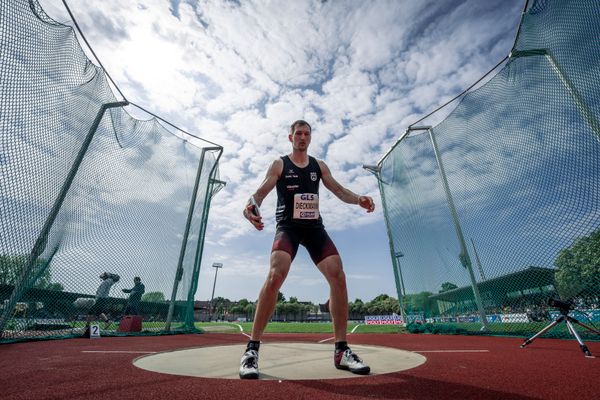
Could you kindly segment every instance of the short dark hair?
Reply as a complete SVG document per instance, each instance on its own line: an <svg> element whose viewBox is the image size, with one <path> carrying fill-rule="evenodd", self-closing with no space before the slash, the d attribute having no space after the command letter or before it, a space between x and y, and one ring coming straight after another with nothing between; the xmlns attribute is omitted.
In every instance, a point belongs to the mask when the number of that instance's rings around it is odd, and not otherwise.
<svg viewBox="0 0 600 400"><path fill-rule="evenodd" d="M134 276L134 281L141 281L141 278L136 276L135 278Z"/></svg>
<svg viewBox="0 0 600 400"><path fill-rule="evenodd" d="M290 127L290 134L293 134L295 130L296 127L301 126L308 126L311 133L312 133L312 129L311 125L307 122L303 120L297 120L293 122Z"/></svg>

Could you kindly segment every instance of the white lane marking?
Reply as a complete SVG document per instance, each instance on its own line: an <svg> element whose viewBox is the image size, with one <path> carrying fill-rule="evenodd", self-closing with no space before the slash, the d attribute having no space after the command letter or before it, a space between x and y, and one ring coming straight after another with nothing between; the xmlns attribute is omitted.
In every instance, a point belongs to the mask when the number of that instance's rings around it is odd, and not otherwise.
<svg viewBox="0 0 600 400"><path fill-rule="evenodd" d="M318 341L318 343L322 343L335 339L335 337L332 337ZM354 333L355 331L361 324L359 324L355 326L350 333Z"/></svg>
<svg viewBox="0 0 600 400"><path fill-rule="evenodd" d="M239 324L233 324L236 325L239 329L241 334L251 339L251 335L249 335L245 333L244 332L243 327Z"/></svg>
<svg viewBox="0 0 600 400"><path fill-rule="evenodd" d="M489 350L431 350L427 351L427 350L422 351L418 350L414 350L413 352L420 353L474 353L485 352L489 352Z"/></svg>
<svg viewBox="0 0 600 400"><path fill-rule="evenodd" d="M119 353L138 354L153 354L158 352L150 351L111 351L105 350L107 351L82 351L80 352L87 353Z"/></svg>
<svg viewBox="0 0 600 400"><path fill-rule="evenodd" d="M318 341L318 343L321 343L329 341L335 339L335 337L332 337Z"/></svg>

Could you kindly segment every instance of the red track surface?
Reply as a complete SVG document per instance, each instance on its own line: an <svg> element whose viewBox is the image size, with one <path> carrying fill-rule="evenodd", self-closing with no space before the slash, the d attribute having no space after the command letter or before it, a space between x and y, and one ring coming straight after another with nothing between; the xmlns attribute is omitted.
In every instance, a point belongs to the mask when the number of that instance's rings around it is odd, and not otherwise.
<svg viewBox="0 0 600 400"><path fill-rule="evenodd" d="M22 399L133 399L137 400L158 399L241 399L284 400L303 399L502 399L600 399L600 341L585 343L599 358L585 359L575 340L538 339L525 349L518 348L523 339L515 338L395 334L354 334L349 337L351 343L379 345L419 352L428 358L426 363L414 369L390 374L334 380L248 381L184 377L155 373L139 369L131 364L140 353L89 353L83 351L159 351L226 344L245 343L246 337L239 334L204 334L151 337L124 337L33 342L0 345L0 398L5 400ZM312 334L271 334L264 337L264 343L279 341L299 341L316 342L329 336ZM429 352L433 350L489 350L489 352Z"/></svg>

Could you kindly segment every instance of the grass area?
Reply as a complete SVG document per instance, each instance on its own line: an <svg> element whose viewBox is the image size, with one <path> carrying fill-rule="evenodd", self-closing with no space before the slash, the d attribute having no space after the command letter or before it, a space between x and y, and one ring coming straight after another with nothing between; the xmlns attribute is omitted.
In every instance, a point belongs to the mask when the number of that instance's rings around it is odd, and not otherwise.
<svg viewBox="0 0 600 400"><path fill-rule="evenodd" d="M523 338L529 338L548 325L550 321L522 323L490 323L488 331L482 332L480 323L449 323L427 324L410 324L407 328L397 325L367 325L363 323L349 322L347 331L356 334L364 334L371 333L375 334L388 333L398 334L405 333L477 335L507 336ZM265 333L312 333L333 334L333 327L331 322L272 322L268 324ZM214 322L204 323L196 322L194 327L208 333L213 332L239 334L241 325L244 333L250 333L252 328L252 322L233 323L225 322ZM542 336L548 338L574 339L569 333L565 323L561 323ZM143 322L141 331L150 332L159 332L163 330L165 325L165 321ZM576 325L576 330L584 341L600 341L600 335L594 334ZM119 325L118 321L113 321L107 329L104 328L104 323L95 321L106 331L116 331ZM71 329L76 328L84 329L85 321L70 322ZM185 327L181 322L172 322L171 331L175 331ZM589 326L595 327L590 322Z"/></svg>
<svg viewBox="0 0 600 400"><path fill-rule="evenodd" d="M550 321L542 323L533 323L489 324L489 330L485 332L480 331L481 325L477 323L435 324L414 325L408 328L397 325L367 325L350 322L347 331L355 334L368 333L402 333L469 334L478 334L519 337L525 338L530 337L546 326ZM333 330L332 323L324 322L319 323L285 322L273 322L268 324L265 332L270 333L321 333L332 334ZM195 326L200 329L206 327L205 331L209 332L236 333L240 332L238 325L242 327L244 333L250 333L252 328L252 322L235 323L221 322L211 322L209 323L196 323ZM562 323L543 336L547 338L557 338L568 339L572 338L567 330L566 324ZM577 331L584 340L600 340L600 336L585 331L580 327L576 327Z"/></svg>
<svg viewBox="0 0 600 400"><path fill-rule="evenodd" d="M333 333L333 328L332 323L326 322L272 322L267 325L265 332L270 333ZM406 333L405 328L395 325L367 325L350 322L348 325L348 332L351 332L357 325L361 325L354 331L355 334L362 333ZM229 332L236 333L240 332L238 325L242 327L243 331L247 333L251 332L252 326L251 322L234 323L222 322L212 322L208 323L196 323L195 326L200 329L207 328L213 328L205 330L214 331L214 327L228 327L233 324L236 328L235 330L227 329L222 330Z"/></svg>

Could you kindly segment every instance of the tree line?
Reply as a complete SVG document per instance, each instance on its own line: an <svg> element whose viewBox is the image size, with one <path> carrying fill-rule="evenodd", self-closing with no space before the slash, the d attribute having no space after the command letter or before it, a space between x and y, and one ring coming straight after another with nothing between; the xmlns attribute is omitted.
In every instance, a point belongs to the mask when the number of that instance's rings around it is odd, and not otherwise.
<svg viewBox="0 0 600 400"><path fill-rule="evenodd" d="M600 227L588 235L578 238L569 246L560 251L554 260L555 274L555 284L558 291L564 299L578 299L598 303L600 296ZM350 316L400 313L399 300L386 294L380 294L367 303L358 298L348 304ZM24 255L10 255L0 254L0 285L15 285L26 265L28 257ZM319 306L309 302L301 302L293 296L288 300L280 292L275 312L280 315L304 315L318 312ZM235 302L222 297L213 299L213 309L218 313L226 313L253 316L256 304L245 298ZM55 281L51 269L46 265L48 260L38 259L31 270L38 275L32 285L33 288L60 291L64 290L63 284ZM404 308L406 313L435 313L436 306L429 297L434 293L427 291L405 295ZM150 292L144 294L141 301L154 302L167 302L162 292ZM456 289L457 285L450 282L443 282L438 293Z"/></svg>

